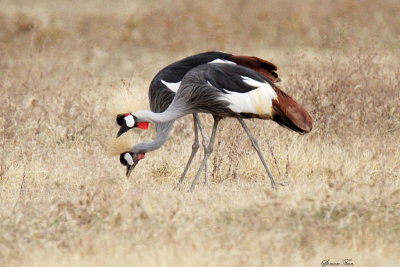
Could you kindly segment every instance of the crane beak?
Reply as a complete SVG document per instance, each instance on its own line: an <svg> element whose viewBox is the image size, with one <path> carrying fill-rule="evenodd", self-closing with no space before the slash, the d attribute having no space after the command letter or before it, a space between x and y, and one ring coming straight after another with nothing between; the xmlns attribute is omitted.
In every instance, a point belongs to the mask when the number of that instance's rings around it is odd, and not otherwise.
<svg viewBox="0 0 400 267"><path fill-rule="evenodd" d="M130 128L124 124L120 127L120 128L118 132L116 137L118 138L120 136L124 133L128 131Z"/></svg>
<svg viewBox="0 0 400 267"><path fill-rule="evenodd" d="M133 165L127 165L126 174L127 178L129 178L131 173L138 163L140 161L138 160L134 162Z"/></svg>

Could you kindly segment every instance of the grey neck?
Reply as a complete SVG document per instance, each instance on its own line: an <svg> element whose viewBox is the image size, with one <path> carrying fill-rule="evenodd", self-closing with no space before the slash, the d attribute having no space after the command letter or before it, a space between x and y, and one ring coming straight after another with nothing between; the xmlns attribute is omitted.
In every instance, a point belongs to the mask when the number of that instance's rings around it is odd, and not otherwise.
<svg viewBox="0 0 400 267"><path fill-rule="evenodd" d="M136 153L144 153L148 152L153 151L160 148L167 140L172 129L172 128L174 121L169 121L171 122L163 123L158 123L156 126L157 135L155 139L152 141L148 141L140 143L134 146L131 150L131 152Z"/></svg>
<svg viewBox="0 0 400 267"><path fill-rule="evenodd" d="M179 107L179 105L173 105L174 101L168 108L168 109L161 113L156 113L148 110L144 110L138 111L133 113L137 118L139 122L145 122L162 123L160 124L165 123L176 120L177 119L185 115L192 113L190 110L186 109L183 107Z"/></svg>

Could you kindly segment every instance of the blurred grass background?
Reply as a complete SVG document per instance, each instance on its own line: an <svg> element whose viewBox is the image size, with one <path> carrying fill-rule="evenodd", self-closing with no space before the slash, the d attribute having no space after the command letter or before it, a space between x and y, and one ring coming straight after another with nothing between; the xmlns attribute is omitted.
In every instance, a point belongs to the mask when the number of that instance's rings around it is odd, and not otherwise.
<svg viewBox="0 0 400 267"><path fill-rule="evenodd" d="M398 49L400 27L398 2L394 0L376 1L324 1L308 0L296 5L289 1L205 1L199 2L185 1L105 1L98 1L18 1L2 1L1 21L2 25L2 41L13 42L32 32L37 32L33 42L38 46L59 41L69 41L84 47L96 46L105 49L125 49L134 55L141 54L145 51L159 51L166 49L171 52L195 49L200 51L218 49L258 49L265 46L291 49L304 47L327 48L337 47L339 41L348 44L352 42L369 42L373 40L377 44L385 45L389 49Z"/></svg>
<svg viewBox="0 0 400 267"><path fill-rule="evenodd" d="M400 3L394 0L338 1L195 1L3 1L0 6L0 265L54 266L54 261L62 265L215 266L250 265L273 266L291 265L319 266L323 259L353 258L355 266L397 266L400 243L399 161L400 119ZM288 185L274 192L263 179L265 174L247 139L234 120L224 120L221 124L210 166L211 184L199 186L193 195L172 189L189 155L193 136L191 118L185 117L176 122L172 136L164 147L147 155L136 169L133 179L126 180L118 158L107 156L104 147L107 139L116 135L115 118L104 111L109 99L126 91L138 99L146 98L150 80L162 67L183 57L208 50L222 50L232 53L262 57L278 65L282 88L305 106L315 120L315 128L309 135L299 136L270 122L250 121L249 125L256 136L277 180ZM147 131L134 131L135 143L155 137L154 127ZM201 115L206 125L211 126L210 116ZM193 166L188 178L196 172Z"/></svg>

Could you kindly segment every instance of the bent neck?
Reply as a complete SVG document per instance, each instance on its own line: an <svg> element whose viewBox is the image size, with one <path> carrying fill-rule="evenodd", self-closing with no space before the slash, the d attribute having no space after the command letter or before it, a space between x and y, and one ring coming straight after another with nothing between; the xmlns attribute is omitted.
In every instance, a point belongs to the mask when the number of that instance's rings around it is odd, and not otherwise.
<svg viewBox="0 0 400 267"><path fill-rule="evenodd" d="M161 124L176 120L177 119L189 113L182 109L171 108L170 109L171 105L167 110L161 113L155 113L151 111L145 110L138 111L133 113L135 117L137 117L138 121L143 122L150 122L157 123Z"/></svg>
<svg viewBox="0 0 400 267"><path fill-rule="evenodd" d="M148 152L153 151L160 148L167 140L172 129L172 128L174 121L169 121L171 122L164 123L160 123L156 125L157 136L154 140L150 141L143 142L136 145L131 149L131 152L136 153L144 153Z"/></svg>

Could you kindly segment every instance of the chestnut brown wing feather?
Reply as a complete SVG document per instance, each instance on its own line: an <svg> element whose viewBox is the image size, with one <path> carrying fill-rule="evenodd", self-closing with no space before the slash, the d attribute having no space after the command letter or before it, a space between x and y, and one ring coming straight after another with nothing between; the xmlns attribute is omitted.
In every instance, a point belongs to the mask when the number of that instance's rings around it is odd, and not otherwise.
<svg viewBox="0 0 400 267"><path fill-rule="evenodd" d="M275 72L279 69L274 64L270 62L260 58L252 56L240 56L232 55L230 59L232 61L238 64L252 69L256 71L264 76L273 82L279 82L280 80L277 73Z"/></svg>

